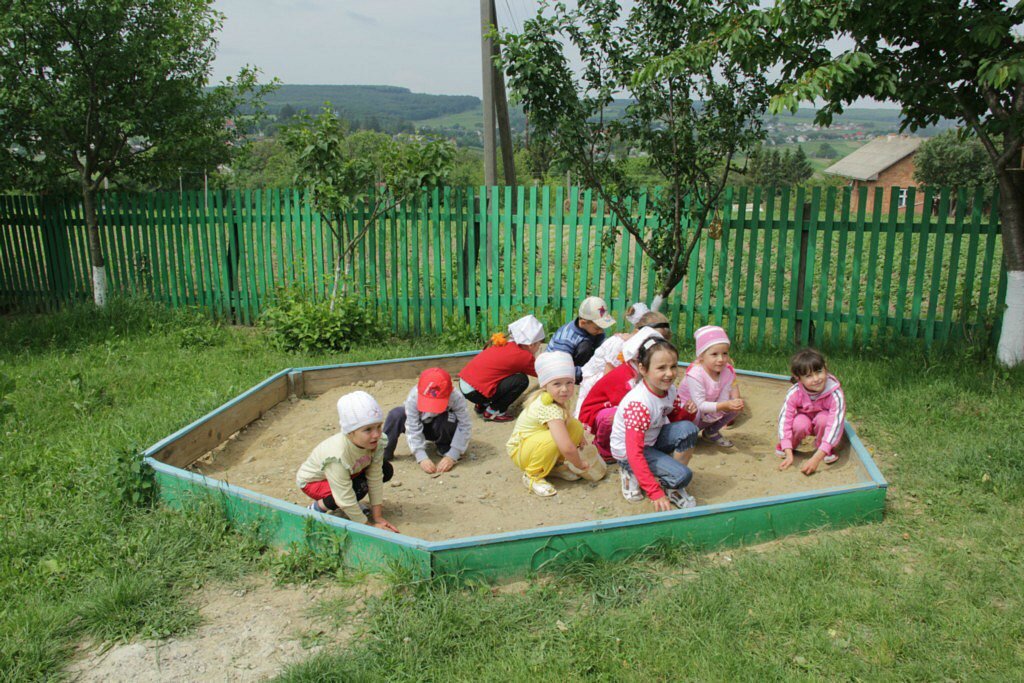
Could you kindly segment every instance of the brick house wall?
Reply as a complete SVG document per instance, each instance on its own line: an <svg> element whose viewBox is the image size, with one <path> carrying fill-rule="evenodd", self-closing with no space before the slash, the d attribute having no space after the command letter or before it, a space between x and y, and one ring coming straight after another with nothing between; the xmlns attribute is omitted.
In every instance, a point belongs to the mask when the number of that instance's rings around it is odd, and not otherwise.
<svg viewBox="0 0 1024 683"><path fill-rule="evenodd" d="M886 169L880 173L878 179L873 181L861 181L857 180L851 181L855 198L859 187L868 187L867 194L866 211L869 216L874 209L874 188L879 187L883 188L881 209L883 216L888 212L890 204L891 187L895 186L905 188L916 185L913 176L915 166L913 161L915 154L910 154ZM924 200L918 199L917 204L922 205Z"/></svg>

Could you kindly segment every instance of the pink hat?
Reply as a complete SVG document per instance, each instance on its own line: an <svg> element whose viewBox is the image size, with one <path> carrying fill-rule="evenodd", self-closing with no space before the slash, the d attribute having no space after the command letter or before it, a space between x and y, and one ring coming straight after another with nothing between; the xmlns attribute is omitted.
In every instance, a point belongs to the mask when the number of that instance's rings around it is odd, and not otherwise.
<svg viewBox="0 0 1024 683"><path fill-rule="evenodd" d="M698 357L712 346L719 344L731 345L729 338L723 328L713 325L708 325L700 328L695 331L694 336L696 344L696 356Z"/></svg>

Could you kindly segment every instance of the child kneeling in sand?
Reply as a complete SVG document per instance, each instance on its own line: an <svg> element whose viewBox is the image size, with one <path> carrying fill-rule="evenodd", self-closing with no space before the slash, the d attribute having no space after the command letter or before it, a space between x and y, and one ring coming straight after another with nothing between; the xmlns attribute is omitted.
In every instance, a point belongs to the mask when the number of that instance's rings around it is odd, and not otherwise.
<svg viewBox="0 0 1024 683"><path fill-rule="evenodd" d="M384 452L385 461L390 462L394 455L399 436L405 432L409 447L421 469L428 474L443 473L452 470L468 447L472 428L468 402L461 393L453 392L453 384L450 374L441 368L433 367L422 372L416 386L411 389L404 404L391 410L384 423L384 432L388 440ZM442 457L436 465L429 458L426 449L427 441L434 442Z"/></svg>
<svg viewBox="0 0 1024 683"><path fill-rule="evenodd" d="M507 445L508 452L516 466L524 472L522 480L527 489L544 498L558 493L546 479L549 474L565 480L576 480L582 477L592 481L600 480L605 475L606 465L599 457L584 456L580 450L585 444L582 424L571 416L571 400L575 392L576 369L571 355L564 352L548 352L538 355L535 366L541 389L528 398L515 424L512 436Z"/></svg>
<svg viewBox="0 0 1024 683"><path fill-rule="evenodd" d="M366 524L368 520L358 501L368 494L373 527L395 532L399 531L383 517L383 484L393 476L393 466L383 461L387 438L382 432L383 414L376 400L367 392L357 391L341 397L337 404L341 432L321 442L299 469L296 476L296 482L300 489L313 500L308 509L323 513L329 513L339 510L351 521Z"/></svg>

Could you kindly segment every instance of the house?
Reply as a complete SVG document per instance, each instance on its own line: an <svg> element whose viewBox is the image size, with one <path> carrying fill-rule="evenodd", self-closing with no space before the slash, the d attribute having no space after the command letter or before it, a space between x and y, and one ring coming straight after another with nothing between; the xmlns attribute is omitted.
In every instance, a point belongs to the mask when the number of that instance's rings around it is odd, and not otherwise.
<svg viewBox="0 0 1024 683"><path fill-rule="evenodd" d="M916 185L913 179L914 168L914 156L924 139L910 136L892 134L876 138L824 170L824 173L848 178L856 196L858 187L868 187L866 210L870 212L874 207L874 188L883 187L882 212L888 211L891 193L889 189L894 186L901 188L899 196L899 208L905 207L907 193L905 188Z"/></svg>

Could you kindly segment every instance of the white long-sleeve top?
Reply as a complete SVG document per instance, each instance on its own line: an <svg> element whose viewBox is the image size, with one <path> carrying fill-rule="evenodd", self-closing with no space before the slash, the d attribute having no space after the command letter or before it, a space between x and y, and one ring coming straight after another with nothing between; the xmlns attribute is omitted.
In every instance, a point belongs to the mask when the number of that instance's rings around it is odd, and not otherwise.
<svg viewBox="0 0 1024 683"><path fill-rule="evenodd" d="M445 413L420 412L417 407L417 388L413 386L406 399L404 405L406 415L405 434L410 449L417 461L420 462L427 459L426 440L423 434L423 425L437 419L451 419L453 415L458 424L449 451L444 454L457 462L468 447L471 433L472 422L467 400L459 391L453 391L449 398L449 407Z"/></svg>

